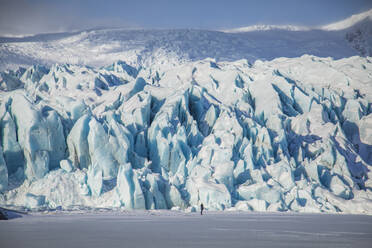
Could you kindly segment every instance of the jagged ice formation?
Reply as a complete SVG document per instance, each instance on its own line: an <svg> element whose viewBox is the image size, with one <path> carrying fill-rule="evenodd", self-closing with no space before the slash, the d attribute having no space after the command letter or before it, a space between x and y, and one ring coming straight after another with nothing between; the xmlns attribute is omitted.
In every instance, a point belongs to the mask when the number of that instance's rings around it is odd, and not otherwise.
<svg viewBox="0 0 372 248"><path fill-rule="evenodd" d="M25 207L31 209L71 209L89 207L136 209L152 209L189 208L203 203L207 209L225 210L223 209L272 211L372 213L372 84L372 58L353 57L337 60L306 55L298 58L280 58L264 62L257 59L253 64L246 60L231 62L218 62L208 59L162 68L161 66L135 67L119 60L110 66L99 68L65 64L56 64L50 67L36 66L2 73L0 101L0 204Z"/></svg>

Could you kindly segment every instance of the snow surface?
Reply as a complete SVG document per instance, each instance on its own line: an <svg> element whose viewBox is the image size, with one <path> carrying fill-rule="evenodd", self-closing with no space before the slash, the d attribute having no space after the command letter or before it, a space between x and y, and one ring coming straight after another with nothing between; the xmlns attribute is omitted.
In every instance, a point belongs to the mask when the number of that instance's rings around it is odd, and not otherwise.
<svg viewBox="0 0 372 248"><path fill-rule="evenodd" d="M372 57L348 56L360 53L343 36L352 29L340 32L271 30L233 34L213 31L191 30L95 30L71 34L43 35L18 39L5 39L0 48L0 59L5 67L33 63L30 67L1 71L0 90L0 205L36 210L53 209L107 208L114 209L183 209L193 213L202 202L208 210L335 212L372 214ZM364 44L361 48L368 48L370 44L364 40L354 39ZM294 41L281 43L280 37ZM54 62L64 62L73 57L72 64ZM100 66L96 66L112 60L117 61ZM298 56L306 52L316 54ZM263 58L276 58L266 62ZM269 39L278 34L278 39ZM331 54L336 58L326 57Z"/></svg>
<svg viewBox="0 0 372 248"><path fill-rule="evenodd" d="M111 212L102 211L98 212L29 214L25 216L6 221L0 221L0 244L2 248L19 247L41 248L46 247L181 247L311 247L324 247L333 248L354 247L365 248L370 247L372 240L372 221L371 216L347 215L299 214L237 213L227 212L221 213L207 212L202 216L198 213L184 213L176 211L122 212Z"/></svg>

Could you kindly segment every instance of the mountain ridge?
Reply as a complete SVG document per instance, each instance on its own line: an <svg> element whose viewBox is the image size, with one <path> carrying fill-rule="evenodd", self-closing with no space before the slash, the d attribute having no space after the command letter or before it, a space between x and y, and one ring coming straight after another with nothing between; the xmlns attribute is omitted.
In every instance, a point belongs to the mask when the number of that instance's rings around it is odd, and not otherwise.
<svg viewBox="0 0 372 248"><path fill-rule="evenodd" d="M301 26L288 24L284 25L268 24L258 24L249 26L245 26L237 28L222 30L224 32L228 32L233 33L259 31L277 30L298 31L320 30L327 31L336 31L345 30L365 20L372 20L372 9L366 11L356 14L342 20L330 23L325 25L315 26Z"/></svg>
<svg viewBox="0 0 372 248"><path fill-rule="evenodd" d="M356 55L367 56L372 56L372 30L370 20L366 23L357 23L352 27L345 30L330 31L319 29L297 29L292 26L286 26L288 30L268 25L261 27L261 30L252 30L248 32L225 32L209 30L181 29L162 29L154 30L134 29L130 30L117 28L113 29L96 29L79 32L52 34L44 34L21 38L0 38L0 70L11 69L16 69L20 66L26 67L36 64L51 65L55 63L68 63L100 67L122 59L133 65L138 65L154 63L167 64L171 66L190 61L194 61L207 58L214 58L218 61L232 61L242 59L247 59L251 61L262 60L271 60L278 57L298 57L307 54L323 57L331 57L338 59Z"/></svg>
<svg viewBox="0 0 372 248"><path fill-rule="evenodd" d="M372 20L372 9L370 9L370 10L353 15L350 17L340 21L321 26L321 29L326 30L332 31L344 29L347 29L355 25L360 22L364 21L365 20Z"/></svg>

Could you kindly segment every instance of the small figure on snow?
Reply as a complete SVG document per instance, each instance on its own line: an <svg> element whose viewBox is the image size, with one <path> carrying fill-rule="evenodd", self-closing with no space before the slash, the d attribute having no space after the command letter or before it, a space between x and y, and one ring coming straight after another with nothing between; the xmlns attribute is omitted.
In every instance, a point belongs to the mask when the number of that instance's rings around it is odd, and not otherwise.
<svg viewBox="0 0 372 248"><path fill-rule="evenodd" d="M202 202L200 208L201 213L200 211L201 215L203 214L204 206Z"/></svg>
<svg viewBox="0 0 372 248"><path fill-rule="evenodd" d="M5 212L4 210L4 213L0 207L0 220L8 220L7 216Z"/></svg>

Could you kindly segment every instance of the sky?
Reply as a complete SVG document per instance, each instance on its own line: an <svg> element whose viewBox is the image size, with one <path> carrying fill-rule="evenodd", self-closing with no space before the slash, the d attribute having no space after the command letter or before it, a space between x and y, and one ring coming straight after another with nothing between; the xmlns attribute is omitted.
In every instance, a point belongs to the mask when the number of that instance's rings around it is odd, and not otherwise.
<svg viewBox="0 0 372 248"><path fill-rule="evenodd" d="M186 28L209 29L224 29L241 27L258 24L289 24L315 27L344 19L352 15L372 9L372 0L181 0L70 0L0 0L0 35L13 35L60 32L79 30L100 27L150 28Z"/></svg>

